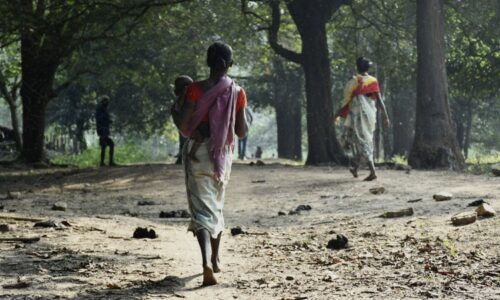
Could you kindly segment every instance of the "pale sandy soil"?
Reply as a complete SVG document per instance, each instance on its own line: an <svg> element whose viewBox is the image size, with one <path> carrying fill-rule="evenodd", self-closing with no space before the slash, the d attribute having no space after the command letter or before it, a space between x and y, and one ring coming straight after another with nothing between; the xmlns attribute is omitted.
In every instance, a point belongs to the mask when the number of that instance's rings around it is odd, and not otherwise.
<svg viewBox="0 0 500 300"><path fill-rule="evenodd" d="M0 234L0 239L15 236L41 236L41 241L30 244L0 242L0 298L7 299L268 299L500 299L500 217L482 219L471 225L455 227L450 224L451 215L471 210L466 204L482 197L500 212L500 178L437 171L433 172L380 170L378 181L367 183L350 177L344 169L324 167L295 167L278 165L252 166L239 164L234 166L231 182L227 191L225 212L226 224L222 245L223 272L217 276L220 285L201 288L201 258L195 238L186 231L186 220L158 219L158 212L186 208L183 171L181 167L169 165L150 165L84 170L57 169L28 171L8 169L0 169L0 198L9 191L21 192L20 198L0 200L0 216L19 216L68 221L73 226L58 230L33 228L33 222L0 219L0 223L8 223L13 229L9 232ZM137 240L130 237L137 226L147 226L156 230L160 237L153 240ZM350 248L343 250L329 250L325 246L339 232L348 237ZM414 208L415 216L393 219L377 218L383 211ZM297 215L278 216L279 211L289 212L300 204L310 204L313 210ZM455 194L451 201L437 202L431 196L438 191L447 191ZM30 286L8 290L1 286L16 283L17 277ZM50 208L58 200L68 204L68 211L54 211ZM250 234L231 236L230 228L239 225ZM386 193L373 196L368 190L373 187L385 187ZM137 201L153 200L156 206L138 206ZM423 199L413 204L407 200Z"/></svg>

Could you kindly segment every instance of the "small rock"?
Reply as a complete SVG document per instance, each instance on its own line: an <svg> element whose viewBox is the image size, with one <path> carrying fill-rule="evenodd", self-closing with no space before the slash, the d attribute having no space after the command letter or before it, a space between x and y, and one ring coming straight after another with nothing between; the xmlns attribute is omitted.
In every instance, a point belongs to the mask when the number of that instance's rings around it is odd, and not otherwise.
<svg viewBox="0 0 500 300"><path fill-rule="evenodd" d="M242 230L243 229L239 226L237 226L232 228L231 227L231 232L232 236L235 236L241 234L245 234L246 232Z"/></svg>
<svg viewBox="0 0 500 300"><path fill-rule="evenodd" d="M147 238L154 239L158 237L156 233L153 229L149 229L149 230L146 228L137 227L133 234L133 238L139 239L143 238Z"/></svg>
<svg viewBox="0 0 500 300"><path fill-rule="evenodd" d="M279 211L278 214L278 216L282 216L286 215L286 213L282 211Z"/></svg>
<svg viewBox="0 0 500 300"><path fill-rule="evenodd" d="M161 211L159 215L160 218L190 218L190 215L188 211L184 209L180 210L171 211L167 212Z"/></svg>
<svg viewBox="0 0 500 300"><path fill-rule="evenodd" d="M292 276L286 276L286 278L285 279L289 281L293 280L295 278Z"/></svg>
<svg viewBox="0 0 500 300"><path fill-rule="evenodd" d="M309 205L300 205L294 210L297 212L304 211L308 211L312 209L313 208Z"/></svg>
<svg viewBox="0 0 500 300"><path fill-rule="evenodd" d="M72 227L72 225L67 221L65 220L61 222L61 224L67 227Z"/></svg>
<svg viewBox="0 0 500 300"><path fill-rule="evenodd" d="M257 166L263 166L266 164L261 160L257 160L256 163Z"/></svg>
<svg viewBox="0 0 500 300"><path fill-rule="evenodd" d="M442 201L451 200L453 196L451 193L445 192L441 192L433 195L433 199L437 201Z"/></svg>
<svg viewBox="0 0 500 300"><path fill-rule="evenodd" d="M332 249L337 250L347 248L348 244L348 238L341 234L337 234L336 238L334 239L332 239L328 242L327 247L328 249Z"/></svg>
<svg viewBox="0 0 500 300"><path fill-rule="evenodd" d="M482 217L487 218L495 216L496 212L495 211L489 204L485 203L484 203L477 207L475 211L476 212L478 216Z"/></svg>
<svg viewBox="0 0 500 300"><path fill-rule="evenodd" d="M8 224L0 224L0 232L3 233L10 231L10 228Z"/></svg>
<svg viewBox="0 0 500 300"><path fill-rule="evenodd" d="M66 211L67 209L67 203L63 202L57 202L53 204L52 209L52 210L61 211Z"/></svg>
<svg viewBox="0 0 500 300"><path fill-rule="evenodd" d="M467 225L475 222L477 218L477 213L475 212L466 212L455 215L451 219L452 223L454 226L458 226Z"/></svg>
<svg viewBox="0 0 500 300"><path fill-rule="evenodd" d="M47 228L60 228L62 227L61 224L58 223L53 220L48 220L44 221L38 222L34 224L34 227Z"/></svg>
<svg viewBox="0 0 500 300"><path fill-rule="evenodd" d="M0 205L0 210L3 210L4 209L4 205Z"/></svg>
<svg viewBox="0 0 500 300"><path fill-rule="evenodd" d="M369 189L370 193L377 195L378 194L382 194L386 192L384 191L386 191L384 187L374 187L376 188L371 188Z"/></svg>
<svg viewBox="0 0 500 300"><path fill-rule="evenodd" d="M380 217L385 218L395 218L407 216L412 216L414 213L413 208L409 207L411 208L407 208L396 211L391 211L383 213Z"/></svg>
<svg viewBox="0 0 500 300"><path fill-rule="evenodd" d="M472 202L467 205L469 207L474 207L479 206L483 204L490 204L482 199L478 199L480 200L476 200Z"/></svg>
<svg viewBox="0 0 500 300"><path fill-rule="evenodd" d="M492 173L496 176L500 176L500 163L492 165Z"/></svg>
<svg viewBox="0 0 500 300"><path fill-rule="evenodd" d="M9 191L7 194L7 199L13 200L18 199L22 198L21 197L21 193L19 192L13 192Z"/></svg>
<svg viewBox="0 0 500 300"><path fill-rule="evenodd" d="M288 214L291 215L300 215L300 211L290 210Z"/></svg>
<svg viewBox="0 0 500 300"><path fill-rule="evenodd" d="M150 206L155 205L157 204L153 201L148 200L144 200L142 201L138 201L137 205L140 206Z"/></svg>

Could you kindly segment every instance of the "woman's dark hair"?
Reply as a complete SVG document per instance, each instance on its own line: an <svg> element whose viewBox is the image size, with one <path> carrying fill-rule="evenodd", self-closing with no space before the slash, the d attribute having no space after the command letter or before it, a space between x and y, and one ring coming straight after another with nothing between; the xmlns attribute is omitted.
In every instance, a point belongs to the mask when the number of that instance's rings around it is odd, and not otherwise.
<svg viewBox="0 0 500 300"><path fill-rule="evenodd" d="M207 55L207 65L211 68L220 71L224 70L231 66L233 62L232 57L232 48L228 45L222 42L215 42L208 48Z"/></svg>
<svg viewBox="0 0 500 300"><path fill-rule="evenodd" d="M359 73L363 73L368 71L370 67L373 63L368 59L364 57L359 57L356 61L356 63L357 69Z"/></svg>

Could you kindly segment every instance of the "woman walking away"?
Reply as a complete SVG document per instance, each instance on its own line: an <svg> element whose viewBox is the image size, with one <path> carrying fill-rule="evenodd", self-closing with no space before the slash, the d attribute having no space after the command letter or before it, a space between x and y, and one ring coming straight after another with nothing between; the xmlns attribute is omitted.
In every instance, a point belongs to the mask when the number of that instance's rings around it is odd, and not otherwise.
<svg viewBox="0 0 500 300"><path fill-rule="evenodd" d="M247 103L245 92L227 75L228 70L232 65L232 48L226 44L217 41L208 48L207 61L210 71L208 79L191 84L186 91L186 100L181 111L180 130L185 137L189 138L183 150L183 154L186 178L187 195L191 218L188 230L193 232L197 238L201 250L203 270L203 285L213 285L217 283L214 273L220 272L219 251L221 236L224 226L223 210L225 193L225 189L228 183L232 164L232 155L234 148L235 134L240 138L245 138L247 127L244 109ZM198 147L195 160L188 154L193 147Z"/></svg>
<svg viewBox="0 0 500 300"><path fill-rule="evenodd" d="M363 180L367 181L371 181L377 178L373 157L373 139L376 123L377 108L382 109L384 124L387 129L390 125L386 109L380 91L379 85L376 78L367 74L372 62L366 58L361 57L356 60L358 74L351 79L346 85L344 92L344 101L342 106L334 117L335 121L339 116L345 119L343 131L341 138L341 143L345 151L349 158L349 169L353 176L357 178L360 164L366 161L370 170L370 175Z"/></svg>

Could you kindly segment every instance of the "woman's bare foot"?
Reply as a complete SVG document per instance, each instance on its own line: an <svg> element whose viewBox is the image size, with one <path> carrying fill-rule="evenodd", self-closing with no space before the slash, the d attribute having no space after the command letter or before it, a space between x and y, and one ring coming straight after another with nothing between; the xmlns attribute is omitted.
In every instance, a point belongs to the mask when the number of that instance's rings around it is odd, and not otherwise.
<svg viewBox="0 0 500 300"><path fill-rule="evenodd" d="M214 273L218 273L221 272L220 264L219 259L215 259L217 260L212 260L213 270Z"/></svg>
<svg viewBox="0 0 500 300"><path fill-rule="evenodd" d="M207 286L216 285L217 283L217 281L214 275L214 272L211 267L207 266L204 266L203 269L203 281L202 286Z"/></svg>
<svg viewBox="0 0 500 300"><path fill-rule="evenodd" d="M350 167L349 170L353 176L354 178L358 178L357 168Z"/></svg>
<svg viewBox="0 0 500 300"><path fill-rule="evenodd" d="M369 176L364 179L364 181L372 181L376 179L377 179L377 178L376 174L372 173L369 175Z"/></svg>

